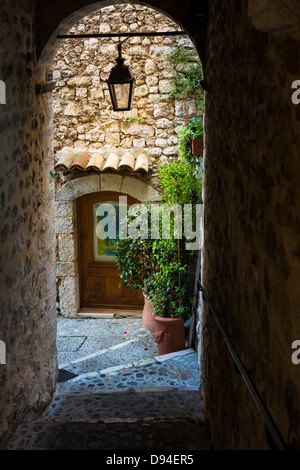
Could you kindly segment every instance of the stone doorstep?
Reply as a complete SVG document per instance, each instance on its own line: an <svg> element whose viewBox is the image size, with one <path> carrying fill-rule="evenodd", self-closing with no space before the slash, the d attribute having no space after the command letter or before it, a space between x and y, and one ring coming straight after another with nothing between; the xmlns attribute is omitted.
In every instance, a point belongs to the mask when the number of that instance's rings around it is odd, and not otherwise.
<svg viewBox="0 0 300 470"><path fill-rule="evenodd" d="M132 313L128 313L128 314L124 312L125 313L116 313L118 314L112 313L78 313L74 318L96 319L105 319L124 318L136 318L139 316L141 316L141 312L137 312L136 314Z"/></svg>
<svg viewBox="0 0 300 470"><path fill-rule="evenodd" d="M75 318L79 318L98 319L112 319L116 316L119 316L114 314L96 313L78 313Z"/></svg>

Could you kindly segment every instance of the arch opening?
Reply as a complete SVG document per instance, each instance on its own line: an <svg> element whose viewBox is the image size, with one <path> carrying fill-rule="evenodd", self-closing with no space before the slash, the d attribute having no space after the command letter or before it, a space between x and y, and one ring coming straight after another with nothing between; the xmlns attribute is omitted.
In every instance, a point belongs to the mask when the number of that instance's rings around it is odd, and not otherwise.
<svg viewBox="0 0 300 470"><path fill-rule="evenodd" d="M199 110L194 93L181 97L168 97L169 77L174 67L166 62L164 57L176 47L187 50L190 63L199 57L189 38L167 38L132 37L127 42L128 46L124 54L137 76L136 94L132 111L114 114L108 99L108 91L104 86L116 54L118 38L100 39L67 40L65 46L60 48L54 62L53 73L59 82L54 94L54 150L57 154L56 167L67 170L73 167L64 168L59 157L66 150L76 155L73 166L76 171L56 172L57 239L73 239L72 253L77 253L79 245L76 239L78 218L75 199L89 193L108 190L119 191L142 202L156 201L160 199L157 173L160 166L176 160L178 151L177 140L178 126L198 115ZM151 8L122 3L118 6L111 6L98 10L76 24L69 32L73 34L100 30L108 32L131 31L180 30L177 25ZM74 316L80 309L78 256L73 257L67 266L64 250L58 250L58 273L57 278L59 311L68 316ZM146 158L148 171L141 172L131 171L128 165L121 169L123 160L129 153L137 162L141 155ZM75 162L84 155L89 161L104 155L102 167L87 168L86 160L80 172ZM119 166L105 168L112 155L119 161ZM69 298L71 292L74 302L64 302L64 291ZM63 287L66 281L70 287L70 277L73 277L71 290ZM64 236L64 226L69 232ZM162 26L157 28L157 22Z"/></svg>

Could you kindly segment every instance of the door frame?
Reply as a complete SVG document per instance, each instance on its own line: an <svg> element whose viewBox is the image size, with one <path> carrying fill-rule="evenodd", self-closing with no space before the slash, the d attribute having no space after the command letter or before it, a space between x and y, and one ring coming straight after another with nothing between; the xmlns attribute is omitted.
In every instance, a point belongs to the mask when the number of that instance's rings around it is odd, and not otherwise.
<svg viewBox="0 0 300 470"><path fill-rule="evenodd" d="M101 191L87 194L79 197L76 202L77 206L77 223L78 245L78 261L79 283L79 296L80 308L120 308L125 310L142 309L143 307L144 299L142 295L137 294L137 297L140 297L140 301L136 301L132 300L133 304L130 306L130 299L128 304L121 304L117 302L114 304L98 305L97 302L87 302L84 294L86 287L86 281L83 280L83 276L84 262L90 270L96 270L101 268L100 264L105 263L105 268L114 270L116 267L116 262L98 262L93 259L93 254L94 250L93 243L93 233L90 238L89 236L84 236L86 231L92 228L85 228L92 222L90 218L94 216L89 212L93 206L94 203L104 201L102 202L114 201L118 202L120 196L126 196L128 205L139 203L141 202L129 195L113 191ZM84 211L84 206L88 210Z"/></svg>

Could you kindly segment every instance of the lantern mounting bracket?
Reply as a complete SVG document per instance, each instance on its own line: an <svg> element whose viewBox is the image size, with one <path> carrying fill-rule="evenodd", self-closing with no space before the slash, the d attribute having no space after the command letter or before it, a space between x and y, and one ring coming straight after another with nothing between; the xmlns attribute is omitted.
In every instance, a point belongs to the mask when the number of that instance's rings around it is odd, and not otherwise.
<svg viewBox="0 0 300 470"><path fill-rule="evenodd" d="M57 35L57 39L78 39L99 38L103 38L124 37L128 38L133 37L149 37L154 36L152 37L159 36L185 36L188 34L183 31L166 31L164 32L147 32L125 33L110 33L76 34L65 34Z"/></svg>

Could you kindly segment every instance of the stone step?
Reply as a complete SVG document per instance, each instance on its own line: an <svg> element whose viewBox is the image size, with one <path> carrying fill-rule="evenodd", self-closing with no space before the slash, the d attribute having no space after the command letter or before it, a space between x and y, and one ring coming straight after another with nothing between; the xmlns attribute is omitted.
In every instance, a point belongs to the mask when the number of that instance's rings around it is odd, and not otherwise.
<svg viewBox="0 0 300 470"><path fill-rule="evenodd" d="M203 414L198 367L197 353L192 348L157 357L157 347L152 336L137 319L129 319L125 322L118 319L101 321L92 319L60 323L58 334L59 381L51 404L40 418L30 423L19 426L9 445L9 449L14 450L24 449L29 450L92 450L201 450L210 448L210 442Z"/></svg>
<svg viewBox="0 0 300 470"><path fill-rule="evenodd" d="M116 353L120 349L119 353L125 355L127 351L135 354L135 360L140 360L145 357L154 357L157 353L157 346L151 335L143 334L139 333L133 339L130 335L112 334L107 334L103 337L94 335L87 335L81 334L77 336L57 336L58 361L59 365L71 363L78 361L85 357L102 354L110 350L112 351L116 348ZM117 353L115 356L117 360Z"/></svg>
<svg viewBox="0 0 300 470"><path fill-rule="evenodd" d="M90 422L44 423L29 425L24 425L8 446L8 450L79 450L124 451L132 452L137 451L149 451L156 454L160 450L165 456L167 451L183 451L184 453L201 450L211 450L211 444L208 432L205 424L185 419L173 419L135 420L120 420L116 422Z"/></svg>
<svg viewBox="0 0 300 470"><path fill-rule="evenodd" d="M51 404L38 422L66 422L79 421L83 422L90 421L116 421L124 419L132 419L132 420L153 418L183 418L203 421L203 414L201 394L200 390L190 390L188 403L186 399L187 395L186 390L178 389L161 389L154 390L138 391L133 389L116 391L112 390L89 392L80 392L56 393Z"/></svg>
<svg viewBox="0 0 300 470"><path fill-rule="evenodd" d="M103 370L112 366L117 366L128 362L129 358L133 362L137 363L147 359L153 359L157 354L157 348L145 337L138 338L127 340L121 343L116 343L109 347L91 352L90 354L83 355L69 362L59 364L59 369L65 369L77 375L84 373Z"/></svg>
<svg viewBox="0 0 300 470"><path fill-rule="evenodd" d="M40 419L28 424L24 424L19 427L9 445L9 450L58 450L62 449L75 450L93 449L98 450L147 450L151 449L160 450L206 450L210 448L210 441L203 414L200 391L190 391L188 401L185 390L166 390L155 391L138 392L133 390L118 392L78 392L62 394L56 394L50 407Z"/></svg>
<svg viewBox="0 0 300 470"><path fill-rule="evenodd" d="M85 370L89 372L81 373L76 377L58 384L57 389L57 393L80 391L113 390L127 390L133 388L139 390L161 388L174 388L199 389L200 386L196 351L190 350L186 350L162 356L157 356L153 358L126 364L121 364L106 368L100 369L101 365L110 359L112 364L118 363L114 358L114 351L111 347L110 350L96 356L81 359L80 366L78 369L78 361L74 364L65 364L65 371L73 373Z"/></svg>

